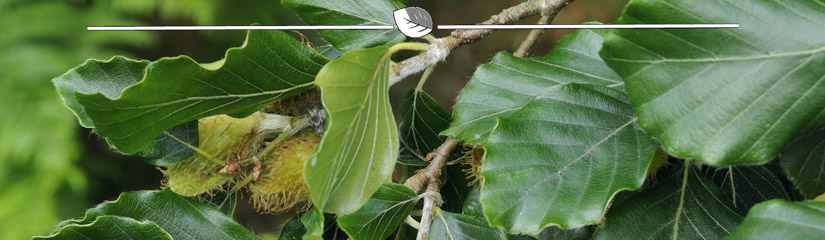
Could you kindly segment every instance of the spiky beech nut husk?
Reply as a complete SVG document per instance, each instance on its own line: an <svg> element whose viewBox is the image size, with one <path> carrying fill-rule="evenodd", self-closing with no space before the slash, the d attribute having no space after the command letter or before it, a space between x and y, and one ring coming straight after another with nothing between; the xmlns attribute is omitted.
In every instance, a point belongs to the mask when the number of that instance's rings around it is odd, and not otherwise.
<svg viewBox="0 0 825 240"><path fill-rule="evenodd" d="M291 116L300 116L308 113L312 109L321 104L321 96L318 88L313 88L308 90L283 99L272 104L266 107L264 111L270 113Z"/></svg>
<svg viewBox="0 0 825 240"><path fill-rule="evenodd" d="M208 156L198 153L183 161L169 166L162 171L165 176L165 185L178 194L185 196L194 196L220 187L228 181L232 180L233 175L219 173L225 168L232 167L231 162L237 162L238 155L245 150L240 149L244 142L252 140L251 134L256 126L264 117L264 113L256 112L248 117L239 119L230 117L226 115L219 115L205 118L198 120L199 140L199 149Z"/></svg>
<svg viewBox="0 0 825 240"><path fill-rule="evenodd" d="M320 141L320 137L310 131L306 130L280 144L269 156L262 160L262 170L258 180L250 184L248 188L254 205L259 211L268 213L275 212L282 212L294 209L301 211L307 210L310 205L307 186L304 180L303 173L305 162L312 157Z"/></svg>
<svg viewBox="0 0 825 240"><path fill-rule="evenodd" d="M668 160L669 154L660 147L655 152L647 171L647 176L651 178L655 178L658 171L669 164Z"/></svg>
<svg viewBox="0 0 825 240"><path fill-rule="evenodd" d="M479 147L471 147L470 149L466 149L462 158L461 164L470 166L463 170L466 175L466 179L470 180L468 184L471 186L482 180L481 179L482 162L484 154L484 149Z"/></svg>

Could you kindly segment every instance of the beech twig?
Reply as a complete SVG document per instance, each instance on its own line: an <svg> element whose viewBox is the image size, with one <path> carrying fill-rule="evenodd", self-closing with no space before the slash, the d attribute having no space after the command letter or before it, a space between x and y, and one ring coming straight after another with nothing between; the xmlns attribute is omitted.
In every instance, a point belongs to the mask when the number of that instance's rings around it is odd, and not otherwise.
<svg viewBox="0 0 825 240"><path fill-rule="evenodd" d="M459 140L448 138L443 144L434 151L434 158L427 167L419 171L405 181L404 185L408 187L417 193L422 189L425 184L427 185L427 192L431 194L424 198L424 206L419 229L417 239L422 240L427 240L431 221L433 217L433 208L440 200L439 192L440 188L440 176L441 170L446 163L449 156L455 149L460 144Z"/></svg>
<svg viewBox="0 0 825 240"><path fill-rule="evenodd" d="M390 78L390 86L398 82L408 76L422 71L431 65L444 60L452 50L464 45L473 43L496 31L492 29L462 29L453 31L449 36L433 40L430 49L418 55L393 65L393 73ZM529 0L518 5L506 9L497 15L493 15L489 20L480 23L480 25L501 25L512 24L522 19L544 13L552 13L553 17L559 11L574 0Z"/></svg>
<svg viewBox="0 0 825 240"><path fill-rule="evenodd" d="M390 86L410 75L424 70L432 65L445 59L451 51L463 45L473 43L494 32L494 29L466 29L453 31L449 36L438 39L428 39L431 43L429 49L418 55L393 65L392 68L393 72L390 78ZM450 154L462 142L448 137L445 142L433 152L434 158L427 167L419 171L405 181L404 185L418 193L426 183L429 195L424 198L424 206L418 231L417 240L428 240L429 231L433 216L433 209L440 201L440 178L441 170L445 165ZM549 23L559 11L574 0L529 0L518 5L507 9L485 21L480 25L497 25L512 24L524 18L544 13L540 23L545 22ZM517 52L521 52L523 58L541 34L541 31L533 31Z"/></svg>
<svg viewBox="0 0 825 240"><path fill-rule="evenodd" d="M532 29L526 38L519 47L514 53L514 56L521 58L525 58L532 48L537 42L539 37L543 34L545 29ZM536 24L542 25L549 24L555 16L555 14L549 15L551 14L543 14L543 15Z"/></svg>

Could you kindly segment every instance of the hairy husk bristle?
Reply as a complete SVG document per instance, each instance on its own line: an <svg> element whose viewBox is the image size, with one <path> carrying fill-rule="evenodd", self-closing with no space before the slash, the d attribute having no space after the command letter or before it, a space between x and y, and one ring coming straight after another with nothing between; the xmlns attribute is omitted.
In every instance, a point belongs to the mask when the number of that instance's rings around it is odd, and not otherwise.
<svg viewBox="0 0 825 240"><path fill-rule="evenodd" d="M462 170L466 173L466 178L469 180L468 185L472 186L473 185L481 180L482 160L484 153L483 148L475 147L469 149L465 149L464 154L462 158L461 164L470 166L469 168Z"/></svg>
<svg viewBox="0 0 825 240"><path fill-rule="evenodd" d="M320 137L310 132L303 132L284 142L268 156L262 160L263 168L258 180L250 184L248 188L252 196L251 198L255 207L260 211L265 213L280 212L291 210L306 211L310 206L307 187L303 177L303 173L304 163L311 158L320 141Z"/></svg>
<svg viewBox="0 0 825 240"><path fill-rule="evenodd" d="M251 141L250 136L258 122L265 116L261 113L256 113L242 119L233 118L225 115L221 115L204 118L198 121L199 139L199 148L208 155L197 153L188 159L167 167L161 172L165 175L164 185L180 195L187 196L194 196L218 188L232 179L233 175L218 173L226 165L227 161L243 155L241 147L245 141Z"/></svg>

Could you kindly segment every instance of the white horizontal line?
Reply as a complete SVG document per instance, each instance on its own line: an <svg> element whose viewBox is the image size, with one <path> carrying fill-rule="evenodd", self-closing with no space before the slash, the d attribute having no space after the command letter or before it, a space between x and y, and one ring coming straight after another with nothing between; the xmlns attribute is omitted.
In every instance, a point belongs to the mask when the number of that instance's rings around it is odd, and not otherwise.
<svg viewBox="0 0 825 240"><path fill-rule="evenodd" d="M194 30L390 30L395 28L391 25L327 25L325 26L93 26L87 27L87 31L159 31Z"/></svg>
<svg viewBox="0 0 825 240"><path fill-rule="evenodd" d="M563 25L557 25L438 25L437 29L445 29L449 30L454 29L494 29L498 30L513 29L686 29L709 28L739 28L739 24L603 24L599 25L595 24Z"/></svg>
<svg viewBox="0 0 825 240"><path fill-rule="evenodd" d="M93 26L87 27L87 31L163 31L196 30L391 30L395 27L391 25L323 25L321 26ZM710 28L739 28L739 24L605 24L601 25L591 24L578 24L576 25L438 25L437 28L450 30L459 29L493 29L497 30L518 29L687 29Z"/></svg>

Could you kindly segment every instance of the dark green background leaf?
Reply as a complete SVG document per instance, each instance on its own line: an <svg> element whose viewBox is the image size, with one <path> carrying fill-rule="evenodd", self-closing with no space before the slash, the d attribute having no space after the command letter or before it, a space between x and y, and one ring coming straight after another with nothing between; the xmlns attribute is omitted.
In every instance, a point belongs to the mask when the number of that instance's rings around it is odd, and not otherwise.
<svg viewBox="0 0 825 240"><path fill-rule="evenodd" d="M327 61L323 56L308 48L284 32L276 31L250 31L245 46L228 50L225 60L209 64L199 64L188 57L163 58L146 66L145 74L140 82L125 88L118 98L106 93L110 88L93 89L98 93L89 94L85 91L74 94L86 114L93 123L96 131L120 151L130 154L148 148L161 132L169 128L201 118L221 114L229 114L237 117L245 116L289 95L311 88L315 75ZM117 68L120 66L137 66L143 63L121 58L115 58L106 62L90 61L54 81L60 92L83 90L75 88L62 89L61 87L80 85L84 82L100 83L110 81L117 76L136 73ZM102 66L109 67L109 71L98 71Z"/></svg>
<svg viewBox="0 0 825 240"><path fill-rule="evenodd" d="M70 224L59 229L53 235L45 237L36 237L33 239L141 239L154 240L173 239L170 235L153 222L144 220L140 222L130 218L117 216L102 216L97 218L91 223L81 225L77 224Z"/></svg>
<svg viewBox="0 0 825 240"><path fill-rule="evenodd" d="M731 202L744 216L752 206L758 203L773 199L784 199L788 200L789 196L780 180L773 173L763 166L737 166L733 167L716 168L708 167L703 170L708 178L721 188L721 189Z"/></svg>
<svg viewBox="0 0 825 240"><path fill-rule="evenodd" d="M398 111L402 114L403 121L400 126L399 134L401 138L401 150L399 154L399 161L403 164L417 166L425 166L430 163L423 161L416 156L425 157L441 145L446 140L446 136L441 136L440 132L448 128L452 119L451 114L445 110L431 97L426 93L417 89L410 89L404 95Z"/></svg>
<svg viewBox="0 0 825 240"><path fill-rule="evenodd" d="M686 166L652 188L648 189L612 206L606 216L604 224L597 229L593 239L720 239L729 234L735 229L743 218L739 213L730 203L718 187L705 177L700 170L690 164Z"/></svg>
<svg viewBox="0 0 825 240"><path fill-rule="evenodd" d="M639 117L639 123L648 133L662 141L668 153L681 158L696 158L715 165L724 166L741 163L761 163L772 159L786 144L805 131L825 124L825 53L825 5L820 1L795 0L791 1L762 0L744 1L719 0L707 1L682 0L637 0L628 5L618 24L657 23L740 23L739 29L704 29L614 30L606 39L602 55L606 62L625 80L630 101Z"/></svg>
<svg viewBox="0 0 825 240"><path fill-rule="evenodd" d="M332 45L326 45L318 47L315 49L322 55L329 59L335 59L341 56L343 53L334 48Z"/></svg>
<svg viewBox="0 0 825 240"><path fill-rule="evenodd" d="M125 217L140 221L151 221L159 226L175 239L257 239L257 237L239 224L213 207L197 201L180 196L167 189L160 191L144 191L132 193L123 193L116 201L103 203L94 208L88 210L84 218L79 220L69 220L61 224L60 228L76 224L84 225L94 222L98 217L111 215Z"/></svg>
<svg viewBox="0 0 825 240"><path fill-rule="evenodd" d="M158 166L167 166L184 160L190 157L196 153L196 150L186 145L187 144L197 148L199 144L198 120L194 120L171 128L160 134L151 145L148 149L136 153L135 155L141 156L149 163Z"/></svg>
<svg viewBox="0 0 825 240"><path fill-rule="evenodd" d="M496 124L496 117L504 118L517 111L548 88L562 83L582 83L608 85L622 89L621 78L599 58L598 53L603 41L603 31L579 30L562 39L556 48L550 53L541 57L521 59L506 53L499 53L490 64L483 65L477 69L471 80L462 91L454 109L454 120L451 126L444 134L471 144L483 144Z"/></svg>
<svg viewBox="0 0 825 240"><path fill-rule="evenodd" d="M356 212L338 217L338 224L353 240L372 239L386 239L400 226L416 205L416 194L410 189L403 185L389 182L383 184L363 206Z"/></svg>
<svg viewBox="0 0 825 240"><path fill-rule="evenodd" d="M645 178L647 169L657 148L658 144L636 125L636 119L623 93L617 90L595 85L583 85L568 83L547 89L528 104L507 118L502 118L486 144L482 176L484 180L481 195L485 215L493 226L502 226L509 232L536 234L551 223L563 228L573 228L600 222L612 197L619 191L640 188Z"/></svg>
<svg viewBox="0 0 825 240"><path fill-rule="evenodd" d="M438 210L438 213L434 216L429 235L429 240L448 240L471 239L480 239L493 240L498 239L502 240L506 239L505 234L499 229L489 226L487 222L480 218Z"/></svg>
<svg viewBox="0 0 825 240"><path fill-rule="evenodd" d="M825 234L825 203L821 202L791 202L784 200L771 200L754 206L737 229L729 236L724 239L821 239Z"/></svg>
<svg viewBox="0 0 825 240"><path fill-rule="evenodd" d="M388 96L388 82L390 71L389 53L387 46L350 51L329 63L317 74L316 83L322 92L322 100L326 113L326 123L325 130L316 154L306 163L304 174L313 205L324 212L343 214L356 212L390 176L398 156L399 142L396 126Z"/></svg>
<svg viewBox="0 0 825 240"><path fill-rule="evenodd" d="M306 229L301 221L299 215L294 217L290 218L287 222L282 228L279 234L279 240L301 240L303 235L306 233Z"/></svg>
<svg viewBox="0 0 825 240"><path fill-rule="evenodd" d="M318 0L282 0L283 5L295 11L303 21L311 25L395 25L392 12L404 5L394 0L338 1ZM395 29L388 30L322 30L318 31L322 37L338 49L344 51L380 46L389 46L403 41L405 37L401 32Z"/></svg>
<svg viewBox="0 0 825 240"><path fill-rule="evenodd" d="M782 167L786 170L788 175L792 180L797 188L802 191L806 198L811 199L825 193L825 178L823 178L823 172L825 172L825 129L821 129L810 134L799 138L792 143L784 150L779 158Z"/></svg>
<svg viewBox="0 0 825 240"><path fill-rule="evenodd" d="M323 239L324 228L324 224L325 220L324 216L320 209L314 207L302 215L300 219L304 226L306 231L302 237L304 239L310 239L314 240Z"/></svg>

